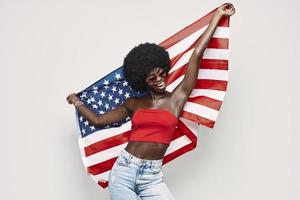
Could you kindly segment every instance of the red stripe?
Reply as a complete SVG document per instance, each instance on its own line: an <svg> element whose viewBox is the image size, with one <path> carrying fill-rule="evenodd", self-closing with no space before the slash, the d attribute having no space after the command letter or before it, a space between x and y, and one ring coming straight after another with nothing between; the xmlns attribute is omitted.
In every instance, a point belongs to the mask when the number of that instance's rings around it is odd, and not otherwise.
<svg viewBox="0 0 300 200"><path fill-rule="evenodd" d="M105 189L106 188L108 187L108 181L102 182L98 181L98 185Z"/></svg>
<svg viewBox="0 0 300 200"><path fill-rule="evenodd" d="M200 116L186 111L182 111L182 112L181 116L187 119L195 122L202 125L207 127L212 128L214 127L215 121L210 120Z"/></svg>
<svg viewBox="0 0 300 200"><path fill-rule="evenodd" d="M211 39L208 45L208 48L226 49L228 49L229 44L229 40L226 38L211 38Z"/></svg>
<svg viewBox="0 0 300 200"><path fill-rule="evenodd" d="M97 175L105 172L109 170L111 170L112 167L117 158L118 157L114 157L114 158L104 161L100 163L98 163L94 165L87 167L87 171L91 174L93 175Z"/></svg>
<svg viewBox="0 0 300 200"><path fill-rule="evenodd" d="M224 70L228 70L228 60L211 59L202 59L201 62L200 69L215 69Z"/></svg>
<svg viewBox="0 0 300 200"><path fill-rule="evenodd" d="M217 90L226 91L227 85L227 81L215 80L202 79L198 79L196 83L196 86L193 88L200 89L208 89Z"/></svg>
<svg viewBox="0 0 300 200"><path fill-rule="evenodd" d="M91 145L87 146L84 148L85 154L86 158L87 157L96 153L98 153L102 151L110 148L116 146L120 145L128 141L129 136L130 134L130 130L121 134L116 135L112 137L110 137L106 139L96 142Z"/></svg>
<svg viewBox="0 0 300 200"><path fill-rule="evenodd" d="M220 108L222 103L223 102L212 98L211 98L204 96L198 96L190 98L187 100L190 102L196 103L210 108L211 108L215 110L220 110Z"/></svg>
<svg viewBox="0 0 300 200"><path fill-rule="evenodd" d="M169 85L175 81L180 77L184 75L187 69L188 65L189 64L186 64L181 67L170 73L169 74L166 79L166 83L167 87Z"/></svg>

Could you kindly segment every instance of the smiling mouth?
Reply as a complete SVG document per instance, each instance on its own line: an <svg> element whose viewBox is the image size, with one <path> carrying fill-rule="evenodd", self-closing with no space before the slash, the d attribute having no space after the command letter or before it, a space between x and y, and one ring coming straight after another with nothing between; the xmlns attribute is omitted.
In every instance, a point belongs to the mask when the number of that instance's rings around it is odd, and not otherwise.
<svg viewBox="0 0 300 200"><path fill-rule="evenodd" d="M161 89L165 87L165 82L164 81L162 82L161 83L156 85L157 88Z"/></svg>

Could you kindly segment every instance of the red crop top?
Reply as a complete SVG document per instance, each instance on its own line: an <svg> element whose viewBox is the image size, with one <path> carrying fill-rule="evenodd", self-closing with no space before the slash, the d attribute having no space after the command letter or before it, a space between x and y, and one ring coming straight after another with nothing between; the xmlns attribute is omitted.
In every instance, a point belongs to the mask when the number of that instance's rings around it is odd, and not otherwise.
<svg viewBox="0 0 300 200"><path fill-rule="evenodd" d="M161 109L139 109L132 115L132 129L129 137L129 141L141 141L156 142L163 143L169 145L171 141L174 132L178 121L177 117L169 111Z"/></svg>

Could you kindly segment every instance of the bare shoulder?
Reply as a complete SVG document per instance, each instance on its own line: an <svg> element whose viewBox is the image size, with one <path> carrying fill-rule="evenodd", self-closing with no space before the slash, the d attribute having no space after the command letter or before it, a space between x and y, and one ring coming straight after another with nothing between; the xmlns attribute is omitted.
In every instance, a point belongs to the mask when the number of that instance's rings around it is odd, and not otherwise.
<svg viewBox="0 0 300 200"><path fill-rule="evenodd" d="M137 100L138 99L134 97L130 97L124 101L123 105L129 112L133 112L134 108L135 103L136 105Z"/></svg>

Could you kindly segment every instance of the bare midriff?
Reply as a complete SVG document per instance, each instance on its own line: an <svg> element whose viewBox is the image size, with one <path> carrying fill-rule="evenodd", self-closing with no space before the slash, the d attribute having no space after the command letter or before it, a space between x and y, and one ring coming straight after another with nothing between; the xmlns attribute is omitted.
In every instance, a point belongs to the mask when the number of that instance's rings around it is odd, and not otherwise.
<svg viewBox="0 0 300 200"><path fill-rule="evenodd" d="M126 151L135 156L141 159L154 160L158 160L163 158L169 145L161 143L155 142L145 142L133 141L129 141L126 147L125 146Z"/></svg>

